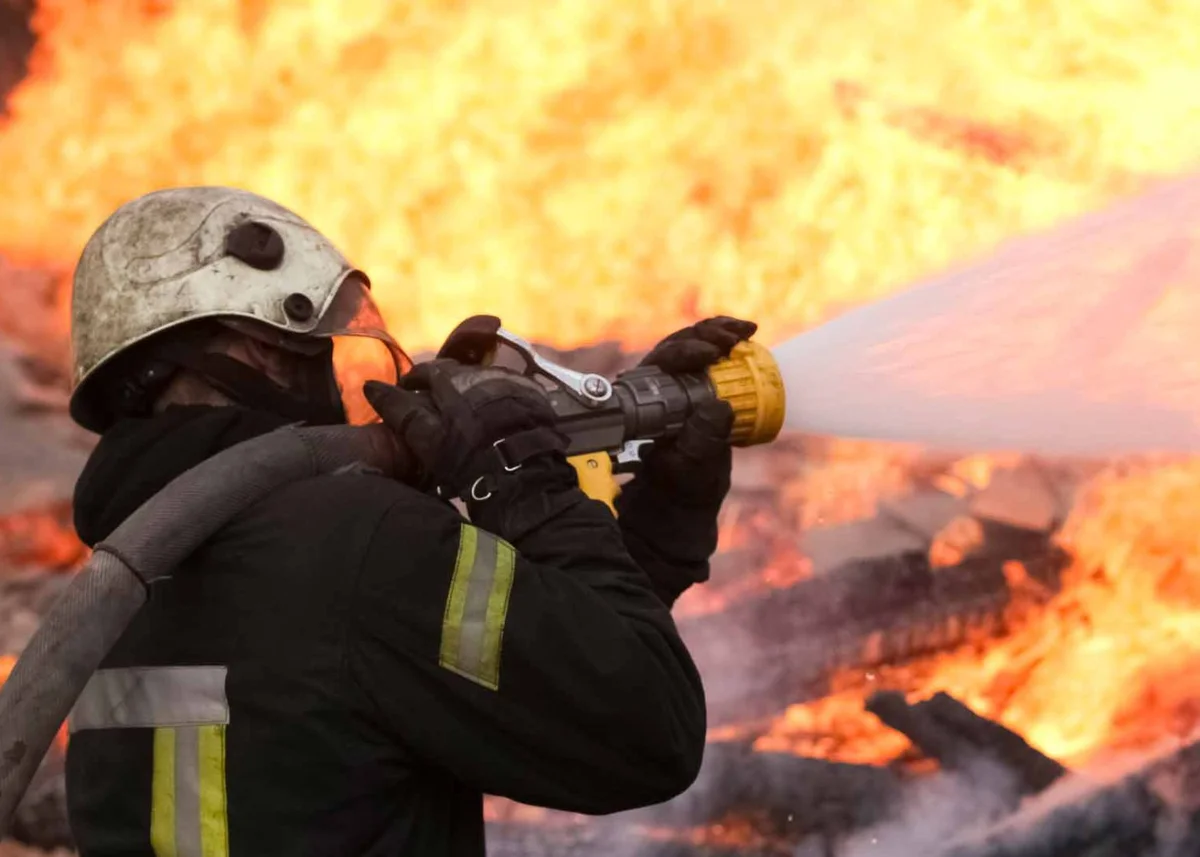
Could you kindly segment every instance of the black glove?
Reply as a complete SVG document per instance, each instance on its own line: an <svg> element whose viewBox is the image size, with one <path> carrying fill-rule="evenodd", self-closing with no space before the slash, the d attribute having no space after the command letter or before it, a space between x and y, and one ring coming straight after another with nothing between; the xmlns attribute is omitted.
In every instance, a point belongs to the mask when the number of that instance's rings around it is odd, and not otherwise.
<svg viewBox="0 0 1200 857"><path fill-rule="evenodd" d="M709 579L709 559L716 549L718 539L717 514L731 485L732 456L729 436L734 417L731 407L721 400L696 409L673 440L657 441L643 456L644 462L637 477L618 495L615 503L623 536L631 555L647 573L660 599L669 606L692 585ZM751 337L757 328L753 323L724 317L706 320L667 337L646 356L641 365L655 365L673 374L699 372L728 354L738 342Z"/></svg>
<svg viewBox="0 0 1200 857"><path fill-rule="evenodd" d="M656 366L671 374L681 374L701 371L724 357L728 357L733 347L740 342L750 339L758 329L756 323L723 316L718 316L701 321L687 328L679 330L660 341L643 359L640 365Z"/></svg>
<svg viewBox="0 0 1200 857"><path fill-rule="evenodd" d="M496 349L499 341L497 335L502 325L501 321L498 317L486 315L476 315L465 319L450 333L437 354L437 358L449 358L464 364L476 366L483 364L488 355Z"/></svg>
<svg viewBox="0 0 1200 857"><path fill-rule="evenodd" d="M483 501L499 489L503 476L516 472L533 459L562 453L567 441L555 428L555 414L540 384L506 369L469 366L444 358L417 365L395 386L373 381L364 385L364 396L402 444L412 452L422 471L416 480L419 487L435 491L441 496Z"/></svg>
<svg viewBox="0 0 1200 857"><path fill-rule="evenodd" d="M724 400L716 400L696 408L674 439L655 442L644 456L641 478L650 481L662 496L677 504L717 511L730 488L732 456L729 438L734 419L732 408ZM657 367L670 374L699 373L728 355L735 345L752 337L758 326L752 322L721 316L704 320L670 335L653 348L638 365Z"/></svg>

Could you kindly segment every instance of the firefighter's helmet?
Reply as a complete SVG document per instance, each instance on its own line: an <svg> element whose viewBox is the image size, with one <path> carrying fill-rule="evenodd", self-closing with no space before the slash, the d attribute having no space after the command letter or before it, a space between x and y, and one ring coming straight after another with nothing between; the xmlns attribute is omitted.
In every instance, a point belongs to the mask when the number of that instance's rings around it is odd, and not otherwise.
<svg viewBox="0 0 1200 857"><path fill-rule="evenodd" d="M86 244L74 274L72 304L73 389L70 408L73 419L86 428L101 432L110 420L98 399L105 370L131 349L165 331L202 319L214 319L255 336L267 332L283 345L343 336L369 337L385 344L396 375L406 370L408 359L389 335L369 294L369 282L328 239L295 213L259 195L226 187L189 187L152 192L120 207L103 223Z"/></svg>

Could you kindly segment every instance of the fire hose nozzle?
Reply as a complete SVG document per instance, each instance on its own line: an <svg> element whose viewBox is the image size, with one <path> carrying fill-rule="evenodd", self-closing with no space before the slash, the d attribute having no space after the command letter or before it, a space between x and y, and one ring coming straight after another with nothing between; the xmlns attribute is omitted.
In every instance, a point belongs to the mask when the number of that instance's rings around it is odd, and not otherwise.
<svg viewBox="0 0 1200 857"><path fill-rule="evenodd" d="M753 341L740 342L726 357L702 372L672 375L655 366L640 366L621 373L611 380L596 374L579 372L560 366L537 353L530 343L500 326L498 317L475 317L459 326L440 355L455 357L460 345L475 343L466 359L484 364L508 365L503 352L514 352L523 374L544 380L560 429L568 439L567 457L592 457L587 466L596 470L597 455L608 454L602 469L620 473L637 465L640 446L676 435L696 407L717 397L729 403L735 415L730 440L734 446L742 447L772 442L782 429L786 406L785 388L779 367L769 349Z"/></svg>
<svg viewBox="0 0 1200 857"><path fill-rule="evenodd" d="M779 367L770 351L758 342L746 341L735 346L727 359L722 360L710 367L707 374L716 396L728 402L734 411L734 423L731 436L732 445L743 447L772 442L782 429L786 410L786 393Z"/></svg>

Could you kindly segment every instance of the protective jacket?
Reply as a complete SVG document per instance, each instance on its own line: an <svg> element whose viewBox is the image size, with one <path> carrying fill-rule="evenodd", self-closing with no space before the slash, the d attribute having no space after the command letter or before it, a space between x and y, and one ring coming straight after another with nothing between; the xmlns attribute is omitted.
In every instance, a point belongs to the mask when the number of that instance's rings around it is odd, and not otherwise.
<svg viewBox="0 0 1200 857"><path fill-rule="evenodd" d="M705 730L703 687L666 606L708 564L688 556L673 566L669 551L631 533L630 545L646 562L636 562L612 513L580 492L569 464L557 459L519 474L531 496L577 494L551 521L509 543L478 514L471 525L452 506L380 475L353 469L288 485L220 532L169 579L153 585L146 605L89 684L72 713L66 780L72 828L82 857L153 855L160 857L482 855L485 849L481 804L484 792L570 812L608 813L667 800L690 786L700 766ZM281 425L272 415L235 408L175 407L154 418L121 421L104 435L76 487L76 526L85 543L97 543L171 478L224 448Z"/></svg>

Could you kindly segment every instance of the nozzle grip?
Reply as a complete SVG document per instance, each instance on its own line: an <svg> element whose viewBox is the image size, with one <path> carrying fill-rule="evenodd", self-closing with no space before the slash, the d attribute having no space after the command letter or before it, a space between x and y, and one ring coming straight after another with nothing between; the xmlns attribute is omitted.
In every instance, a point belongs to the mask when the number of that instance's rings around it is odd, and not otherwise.
<svg viewBox="0 0 1200 857"><path fill-rule="evenodd" d="M571 456L603 451L615 452L630 440L652 440L673 435L678 431L696 404L715 398L714 388L705 375L669 375L656 367L640 367L621 374L613 383L613 394L609 402L599 407L586 407L566 391L552 390L547 394L558 418L558 427L568 438L567 456Z"/></svg>
<svg viewBox="0 0 1200 857"><path fill-rule="evenodd" d="M715 398L715 391L707 377L701 374L685 375L670 375L656 367L649 366L634 369L621 374L614 383L614 393L622 402L626 428L625 440L641 439L650 440L673 435L678 432L689 415L697 405Z"/></svg>

